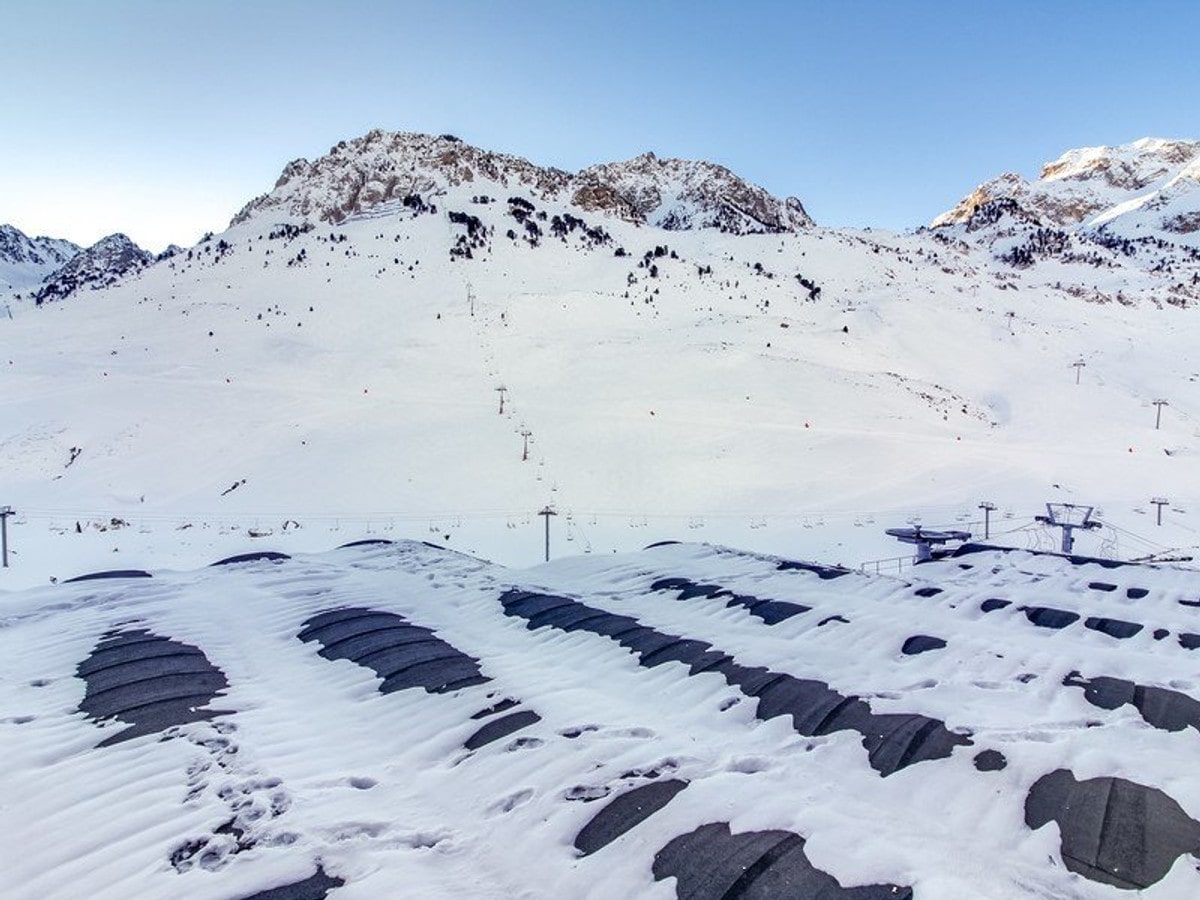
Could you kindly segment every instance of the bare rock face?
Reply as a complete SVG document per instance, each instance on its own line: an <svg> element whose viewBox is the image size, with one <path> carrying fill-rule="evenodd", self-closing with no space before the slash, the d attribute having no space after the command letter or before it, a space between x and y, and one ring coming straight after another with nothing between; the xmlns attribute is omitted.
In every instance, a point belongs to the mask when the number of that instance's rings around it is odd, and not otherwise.
<svg viewBox="0 0 1200 900"><path fill-rule="evenodd" d="M724 167L708 162L658 158L652 153L647 153L626 162L597 165L584 170L575 177L581 188L575 193L577 205L580 191L605 191L619 199L612 212L632 210L635 216L624 216L669 230L713 228L732 233L791 232L810 228L814 224L797 198L777 199L763 189L745 181Z"/></svg>
<svg viewBox="0 0 1200 900"><path fill-rule="evenodd" d="M479 149L451 135L436 136L375 130L358 139L342 142L317 161L297 160L286 166L273 191L254 200L233 218L233 226L266 212L336 223L394 202L401 206L407 198L422 197L423 203L452 189L477 185L479 193L517 192L569 203L579 208L668 229L714 228L734 233L798 231L814 224L796 198L781 200L716 164L659 158L649 153L625 162L594 166L574 175L555 168L538 166L520 157Z"/></svg>
<svg viewBox="0 0 1200 900"><path fill-rule="evenodd" d="M300 159L287 164L273 191L250 202L231 220L234 226L266 211L336 223L383 204L416 195L427 197L444 192L446 188L486 181L503 188L531 191L542 196L555 196L565 188L570 176L560 170L538 167L519 157L480 150L451 135L435 136L374 130L360 138L339 143L325 156L313 162Z"/></svg>
<svg viewBox="0 0 1200 900"><path fill-rule="evenodd" d="M97 290L108 287L120 280L142 270L154 261L153 255L139 247L124 234L115 234L104 238L91 247L78 253L49 278L35 296L36 304L63 299L83 289Z"/></svg>

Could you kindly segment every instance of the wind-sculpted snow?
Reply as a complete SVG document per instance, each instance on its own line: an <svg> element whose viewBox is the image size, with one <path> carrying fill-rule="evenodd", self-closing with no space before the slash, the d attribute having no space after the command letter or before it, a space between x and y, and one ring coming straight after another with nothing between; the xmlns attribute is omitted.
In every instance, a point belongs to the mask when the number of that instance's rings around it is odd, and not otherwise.
<svg viewBox="0 0 1200 900"><path fill-rule="evenodd" d="M1192 754L1200 728L1190 652L1174 639L1195 633L1200 580L1193 570L1126 566L1102 576L1114 590L1092 588L1098 571L1057 556L993 550L921 564L905 578L779 567L780 558L699 544L669 544L626 555L585 554L521 572L420 542L365 539L330 552L181 572L150 567L147 577L94 578L7 594L0 605L0 829L27 837L0 865L0 894L71 900L85 883L90 896L214 900L319 900L341 896L499 897L826 898L950 900L1105 896L1104 891L1140 889L1147 900L1188 900L1200 894L1200 816ZM1022 611L1036 607L1080 615L1065 628L1036 628ZM763 601L810 608L770 623L753 613ZM1144 628L1124 638L1084 622L1130 622L1135 611Z"/></svg>

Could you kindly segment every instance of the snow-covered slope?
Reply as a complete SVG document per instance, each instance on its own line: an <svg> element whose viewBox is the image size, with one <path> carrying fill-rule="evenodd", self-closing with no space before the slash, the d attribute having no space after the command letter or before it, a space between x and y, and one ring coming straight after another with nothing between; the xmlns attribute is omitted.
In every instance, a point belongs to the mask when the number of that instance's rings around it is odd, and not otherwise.
<svg viewBox="0 0 1200 900"><path fill-rule="evenodd" d="M1102 237L1138 242L1164 241L1200 250L1200 142L1146 138L1125 145L1074 149L1042 167L1039 179L1031 183L1015 173L1007 173L979 186L956 206L934 220L932 227L978 222L978 211L1000 202L1011 202L1023 214L1047 228L1084 233L1102 232Z"/></svg>
<svg viewBox="0 0 1200 900"><path fill-rule="evenodd" d="M423 537L508 563L528 563L544 554L542 508L553 504L552 555L577 547L600 553L682 536L851 564L903 554L882 530L909 521L981 529L979 502L999 504L991 525L1021 544L1056 539L1032 521L1049 499L1098 504L1107 528L1080 536L1082 552L1131 556L1196 546L1199 363L1193 338L1198 262L1174 250L1164 268L1096 244L1093 256L1061 254L1016 269L958 226L904 235L811 228L795 233L734 235L710 227L668 232L606 208L587 211L536 169L505 161L486 176L482 152L444 138L425 138L427 151L460 153L457 182L443 173L389 192L370 181L355 204L330 203L338 173L355 168L345 150L298 170L225 232L83 298L18 308L0 322L5 382L0 450L14 566L0 574L4 588L63 576L68 565L109 567L130 554L164 565L192 566L267 533L289 550L318 549L362 533ZM359 142L387 157L394 142L376 135ZM1153 497L1170 499L1157 526ZM1157 399L1169 401L1155 429ZM340 208L340 225L321 219Z"/></svg>
<svg viewBox="0 0 1200 900"><path fill-rule="evenodd" d="M0 225L0 292L23 290L36 285L60 268L81 249L70 241L46 237L30 238L11 224Z"/></svg>
<svg viewBox="0 0 1200 900"><path fill-rule="evenodd" d="M471 188L504 201L507 191L524 191L541 199L569 202L589 212L607 213L670 230L717 228L735 233L790 232L810 227L812 222L797 199L780 200L713 163L658 158L648 153L626 162L594 166L573 176L558 169L537 166L522 158L476 148L451 135L437 136L373 131L361 138L342 142L318 161L296 160L287 166L272 192L252 201L233 219L233 224L280 213L340 224L347 217L421 197L429 199L451 188Z"/></svg>
<svg viewBox="0 0 1200 900"><path fill-rule="evenodd" d="M373 543L315 555L42 587L5 596L0 611L0 828L0 894L46 900L357 898L819 898L823 900L1110 900L1137 891L1148 900L1190 900L1200 893L1200 782L1192 762L1200 731L1195 663L1200 585L1196 572L1075 563L1060 557L983 549L917 567L905 581L700 545L665 546L622 556L580 556L519 572L417 543Z"/></svg>

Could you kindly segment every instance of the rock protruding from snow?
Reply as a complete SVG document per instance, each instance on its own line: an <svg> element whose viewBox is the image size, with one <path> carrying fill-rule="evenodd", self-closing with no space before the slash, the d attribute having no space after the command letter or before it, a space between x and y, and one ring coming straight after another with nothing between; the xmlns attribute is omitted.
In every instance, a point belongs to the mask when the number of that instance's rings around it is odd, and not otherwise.
<svg viewBox="0 0 1200 900"><path fill-rule="evenodd" d="M30 237L11 224L0 225L0 290L18 290L36 285L62 267L69 259L79 252L81 248L67 240L42 236Z"/></svg>
<svg viewBox="0 0 1200 900"><path fill-rule="evenodd" d="M48 279L36 295L36 301L39 305L48 301L61 300L83 289L97 290L111 286L122 279L138 272L154 261L154 256L141 248L125 235L119 233L103 238L92 246L78 253Z"/></svg>
<svg viewBox="0 0 1200 900"><path fill-rule="evenodd" d="M1043 166L1039 178L1031 182L1014 173L1006 173L983 184L948 211L933 220L934 227L977 224L979 211L1000 201L1013 204L1023 216L1049 228L1095 230L1103 227L1109 234L1128 239L1164 237L1167 241L1200 243L1200 141L1169 140L1146 138L1125 145L1073 149Z"/></svg>
<svg viewBox="0 0 1200 900"><path fill-rule="evenodd" d="M796 197L780 200L761 188L742 179L724 167L710 162L659 158L652 153L646 153L625 162L596 165L582 171L575 178L577 186L571 201L585 209L598 209L669 230L712 228L731 233L793 232L812 227L814 223Z"/></svg>
<svg viewBox="0 0 1200 900"><path fill-rule="evenodd" d="M716 164L659 158L649 153L628 161L594 166L574 175L556 168L539 166L520 157L476 148L451 135L436 136L375 130L360 138L339 143L325 156L312 162L301 158L286 166L273 191L250 202L230 222L234 226L264 213L337 223L392 202L400 208L425 208L425 203L454 189L468 189L474 193L528 193L544 200L559 200L586 210L673 230L715 228L734 233L799 231L814 224L797 198L781 200Z"/></svg>

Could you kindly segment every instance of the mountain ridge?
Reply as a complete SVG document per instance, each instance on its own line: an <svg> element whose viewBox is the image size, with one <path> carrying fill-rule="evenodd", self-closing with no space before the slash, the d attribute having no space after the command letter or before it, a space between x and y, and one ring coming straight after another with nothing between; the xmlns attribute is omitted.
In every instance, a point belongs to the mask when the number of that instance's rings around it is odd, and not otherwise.
<svg viewBox="0 0 1200 900"><path fill-rule="evenodd" d="M44 236L31 237L12 224L0 224L0 285L10 290L21 290L34 286L60 268L82 249L69 240Z"/></svg>
<svg viewBox="0 0 1200 900"><path fill-rule="evenodd" d="M650 152L624 162L594 165L574 174L552 167L539 166L519 156L485 150L454 137L376 130L358 138L340 142L318 160L296 159L285 167L273 190L250 201L230 221L235 226L270 210L335 224L387 202L415 195L434 197L448 188L471 184L484 188L531 192L538 199L563 200L588 212L601 212L641 224L651 224L669 230L712 228L733 233L794 232L814 225L797 198L779 199L714 163L659 158Z"/></svg>

